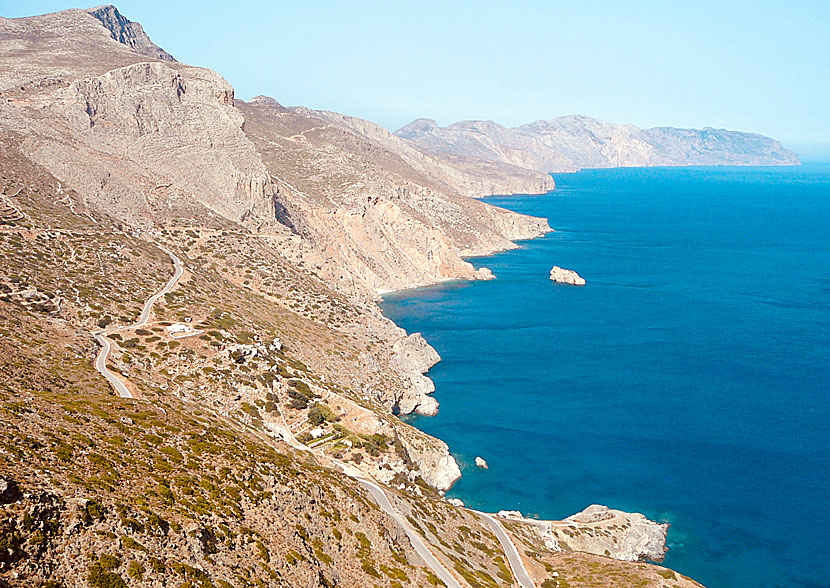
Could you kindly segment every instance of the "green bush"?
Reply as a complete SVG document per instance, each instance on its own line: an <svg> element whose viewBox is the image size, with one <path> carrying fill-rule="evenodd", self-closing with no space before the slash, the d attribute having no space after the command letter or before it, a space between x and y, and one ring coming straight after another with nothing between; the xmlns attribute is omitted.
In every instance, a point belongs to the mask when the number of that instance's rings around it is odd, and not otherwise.
<svg viewBox="0 0 830 588"><path fill-rule="evenodd" d="M316 426L328 421L329 422L336 420L336 415L328 405L321 403L317 403L309 411L308 418L312 425Z"/></svg>
<svg viewBox="0 0 830 588"><path fill-rule="evenodd" d="M108 554L104 554L99 557L99 561L100 567L104 570L111 570L116 568L121 565L121 561L116 557Z"/></svg>
<svg viewBox="0 0 830 588"><path fill-rule="evenodd" d="M142 580L145 569L139 562L135 561L131 561L128 567L128 571L127 572L129 576L136 579L140 581Z"/></svg>
<svg viewBox="0 0 830 588"><path fill-rule="evenodd" d="M87 578L89 585L93 588L126 588L126 584L123 579L119 575L105 570L100 563L94 563L89 569Z"/></svg>

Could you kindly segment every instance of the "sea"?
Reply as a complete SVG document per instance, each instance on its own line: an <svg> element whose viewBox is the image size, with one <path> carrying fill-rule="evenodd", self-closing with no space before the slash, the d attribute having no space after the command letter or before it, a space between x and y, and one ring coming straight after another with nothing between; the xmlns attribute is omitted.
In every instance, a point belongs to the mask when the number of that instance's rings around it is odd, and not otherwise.
<svg viewBox="0 0 830 588"><path fill-rule="evenodd" d="M490 204L549 219L555 233L518 244L520 248L469 261L492 269L497 280L453 283L385 295L382 311L409 332L420 332L443 358L430 372L441 411L434 417L407 417L413 425L447 442L464 475L447 495L461 499L469 506L488 511L510 509L544 519L564 518L595 502L670 523L666 565L712 588L830 587L830 164L805 164L797 167L633 168L554 174L557 189L547 194L486 198ZM561 285L548 280L553 265L575 270L588 281L584 287ZM476 468L474 457L485 458L490 469Z"/></svg>

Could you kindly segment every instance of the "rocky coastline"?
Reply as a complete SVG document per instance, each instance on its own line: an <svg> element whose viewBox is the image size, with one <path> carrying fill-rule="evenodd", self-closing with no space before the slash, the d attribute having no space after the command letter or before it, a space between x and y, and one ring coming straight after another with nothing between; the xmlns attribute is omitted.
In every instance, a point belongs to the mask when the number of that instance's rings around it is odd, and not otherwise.
<svg viewBox="0 0 830 588"><path fill-rule="evenodd" d="M542 540L547 548L553 551L578 551L629 562L640 561L662 562L668 549L667 540L668 524L655 522L639 513L629 513L593 503L580 512L560 520L542 520L523 517L521 512L513 510L500 510L497 516L523 525ZM438 410L438 402L431 396L435 391L435 385L428 376L428 370L442 360L420 333L413 333L396 343L396 356L405 368L421 377L413 377L411 389L397 406L402 414L416 412L425 416L434 416ZM457 463L447 449L447 453L437 461L434 477L440 480L442 490L448 490L462 475ZM550 280L559 283L581 286L587 282L577 272L556 266L550 270ZM489 469L487 461L478 455L474 462L478 468ZM447 501L455 506L464 507L464 501L458 498L451 498Z"/></svg>

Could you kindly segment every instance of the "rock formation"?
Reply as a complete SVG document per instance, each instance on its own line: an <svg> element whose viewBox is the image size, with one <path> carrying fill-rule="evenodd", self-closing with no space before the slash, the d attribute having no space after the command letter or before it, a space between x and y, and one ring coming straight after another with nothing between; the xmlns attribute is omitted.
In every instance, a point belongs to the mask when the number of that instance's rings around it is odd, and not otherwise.
<svg viewBox="0 0 830 588"><path fill-rule="evenodd" d="M476 466L485 469L489 469L488 465L485 459L479 456L477 456L474 461Z"/></svg>
<svg viewBox="0 0 830 588"><path fill-rule="evenodd" d="M100 21L105 28L109 30L113 39L129 47L136 52L151 58L166 61L176 61L171 55L153 43L146 34L140 24L127 19L111 4L87 11L94 17Z"/></svg>
<svg viewBox="0 0 830 588"><path fill-rule="evenodd" d="M669 525L657 523L638 513L629 513L594 504L588 507L583 511L551 524L551 532L558 540L560 545L565 545L574 550L608 556L627 561L647 560L660 562L665 558L666 546L666 536Z"/></svg>
<svg viewBox="0 0 830 588"><path fill-rule="evenodd" d="M601 555L623 561L647 561L662 562L667 551L666 538L669 525L653 522L640 513L629 513L594 504L579 513L570 516L560 521L547 521L525 518L517 511L499 511L498 516L515 521L520 522L533 532L542 538L547 548L556 551L577 551Z"/></svg>
<svg viewBox="0 0 830 588"><path fill-rule="evenodd" d="M575 285L585 285L586 283L585 279L581 277L578 273L572 270L565 269L555 265L550 272L550 280L560 283Z"/></svg>
<svg viewBox="0 0 830 588"><path fill-rule="evenodd" d="M392 412L399 414L408 414L414 412L428 416L434 416L438 411L438 402L430 395L436 390L432 381L424 375L429 369L440 361L440 356L423 338L419 333L415 333L398 340L393 347L393 360L403 373L410 375L411 384L396 402Z"/></svg>
<svg viewBox="0 0 830 588"><path fill-rule="evenodd" d="M396 131L396 135L409 141L427 152L447 157L469 158L545 172L566 172L586 168L710 165L792 165L800 163L798 156L773 139L756 134L709 128L700 130L665 127L641 129L631 125L617 125L582 116L567 116L549 120L541 120L515 128L507 128L490 121L463 121L441 128L431 119L418 119Z"/></svg>

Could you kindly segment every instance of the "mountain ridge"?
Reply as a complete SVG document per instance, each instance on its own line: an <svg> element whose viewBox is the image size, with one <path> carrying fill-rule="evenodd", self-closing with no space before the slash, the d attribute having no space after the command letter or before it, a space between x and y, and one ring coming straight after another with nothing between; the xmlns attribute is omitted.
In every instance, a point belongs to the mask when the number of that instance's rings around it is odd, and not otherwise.
<svg viewBox="0 0 830 588"><path fill-rule="evenodd" d="M419 118L395 131L394 135L408 140L427 152L446 156L473 157L547 173L575 171L584 168L714 165L798 165L801 161L795 153L786 149L776 140L759 134L706 127L702 129L690 129L662 126L643 129L631 124L613 124L582 115L569 115L548 119L540 119L511 129L489 120L463 120L441 127L433 119Z"/></svg>

